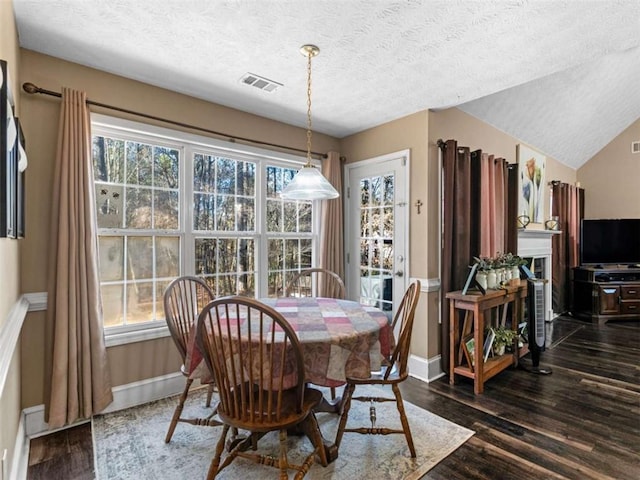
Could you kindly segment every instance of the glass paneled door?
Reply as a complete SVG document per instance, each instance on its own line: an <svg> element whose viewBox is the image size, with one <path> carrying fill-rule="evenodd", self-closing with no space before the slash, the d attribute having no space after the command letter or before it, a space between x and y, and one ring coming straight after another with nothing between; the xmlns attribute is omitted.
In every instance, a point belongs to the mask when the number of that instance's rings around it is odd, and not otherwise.
<svg viewBox="0 0 640 480"><path fill-rule="evenodd" d="M346 183L348 187L346 204L347 270L346 274L349 298L358 299L362 303L376 306L388 312L390 317L395 310L394 302L400 302L408 281L408 261L406 256L408 236L408 152L401 152L352 164L346 166Z"/></svg>

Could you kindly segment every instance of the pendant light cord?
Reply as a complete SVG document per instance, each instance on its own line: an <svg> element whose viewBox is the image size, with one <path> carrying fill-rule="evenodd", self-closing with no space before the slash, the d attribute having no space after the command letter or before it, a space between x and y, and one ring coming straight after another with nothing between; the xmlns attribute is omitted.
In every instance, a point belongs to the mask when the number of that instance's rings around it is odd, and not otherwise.
<svg viewBox="0 0 640 480"><path fill-rule="evenodd" d="M311 111L312 101L311 97L312 93L312 78L311 59L313 55L312 52L307 52L307 60L308 58L307 67L307 165L310 166L311 164L311 156L312 134L312 122Z"/></svg>

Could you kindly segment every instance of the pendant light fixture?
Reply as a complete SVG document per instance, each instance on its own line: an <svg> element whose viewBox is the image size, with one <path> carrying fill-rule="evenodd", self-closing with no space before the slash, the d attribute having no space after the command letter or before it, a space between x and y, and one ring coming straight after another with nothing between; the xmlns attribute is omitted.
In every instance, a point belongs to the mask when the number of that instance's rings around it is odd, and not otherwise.
<svg viewBox="0 0 640 480"><path fill-rule="evenodd" d="M312 132L311 109L311 58L319 54L319 48L314 45L304 45L300 48L300 52L307 57L307 162L297 173L291 181L283 190L280 195L282 199L295 200L316 200L331 199L339 197L339 193L311 162L311 142Z"/></svg>

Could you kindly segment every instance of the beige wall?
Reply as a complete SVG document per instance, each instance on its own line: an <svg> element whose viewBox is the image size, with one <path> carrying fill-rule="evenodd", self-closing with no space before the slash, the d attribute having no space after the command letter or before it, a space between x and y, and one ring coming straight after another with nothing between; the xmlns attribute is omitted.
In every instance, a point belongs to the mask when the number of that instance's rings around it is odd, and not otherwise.
<svg viewBox="0 0 640 480"><path fill-rule="evenodd" d="M640 153L631 154L631 142L640 140L640 118L617 137L606 146L577 171L577 179L585 190L585 217L590 219L605 218L640 218Z"/></svg>
<svg viewBox="0 0 640 480"><path fill-rule="evenodd" d="M19 349L17 349L12 359L4 389L0 393L0 455L6 448L9 452L8 465L13 463L13 455L20 414L20 362ZM10 311L19 299L20 292L19 288L20 282L19 251L22 240L0 238L0 263L2 270L0 277L0 329L5 325ZM21 117L20 100L18 92L20 69L18 43L12 2L2 0L0 4L0 59L7 61L10 75L10 87L14 95L16 106L16 115Z"/></svg>
<svg viewBox="0 0 640 480"><path fill-rule="evenodd" d="M428 113L424 111L364 131L341 140L340 151L346 158L348 164L408 149L410 150L410 181L409 252L409 273L411 277L424 278L437 275L437 261L429 263L429 259L437 259L437 232L430 231L428 220L435 200L429 197L432 192L427 187L426 179L429 175L427 134L429 127ZM426 294L422 292L415 316L411 352L426 359L428 351L427 346L429 341L428 320L437 315L437 303L434 303L434 294ZM419 198L424 204L419 215L414 205Z"/></svg>
<svg viewBox="0 0 640 480"><path fill-rule="evenodd" d="M21 50L21 82L31 82L44 89L59 91L63 85L85 91L92 100L221 132L234 136L250 138L306 150L306 137L305 130L113 75L27 50ZM23 269L22 288L23 292L42 292L46 289L47 241L49 229L51 186L58 128L59 100L48 96L23 94L24 126L29 162L26 181L27 189L27 237L24 242L21 260ZM169 337L164 339L108 348L112 384L116 386L178 371L180 363L177 352ZM43 404L44 324L44 312L28 314L23 331L23 380L23 396L22 407ZM313 137L313 151L338 150L338 140L316 133ZM117 112L103 111L98 112L116 116Z"/></svg>

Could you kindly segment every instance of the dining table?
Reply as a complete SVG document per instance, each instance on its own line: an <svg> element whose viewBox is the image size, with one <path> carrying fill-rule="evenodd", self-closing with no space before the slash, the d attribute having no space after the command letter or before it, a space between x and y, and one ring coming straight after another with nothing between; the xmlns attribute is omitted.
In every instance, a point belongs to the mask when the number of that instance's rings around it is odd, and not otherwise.
<svg viewBox="0 0 640 480"><path fill-rule="evenodd" d="M301 344L304 362L305 378L308 383L325 387L337 387L345 384L347 378L368 378L372 371L380 370L383 359L389 356L394 344L394 338L388 313L376 307L349 300L319 297L283 297L281 298L259 298L261 302L272 307L286 319L293 329ZM197 346L194 329L188 344L185 366L188 370L190 378L198 379L203 383L211 383L211 375ZM322 404L314 410L320 412L340 413L340 399L330 400L325 397ZM337 447L323 437L325 448L329 462L337 458Z"/></svg>

